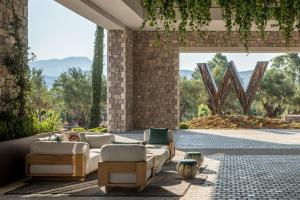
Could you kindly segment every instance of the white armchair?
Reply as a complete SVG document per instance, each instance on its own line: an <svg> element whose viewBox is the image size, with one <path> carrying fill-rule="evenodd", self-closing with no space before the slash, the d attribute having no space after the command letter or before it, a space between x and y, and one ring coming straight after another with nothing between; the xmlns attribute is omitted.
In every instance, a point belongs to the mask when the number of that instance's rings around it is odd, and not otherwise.
<svg viewBox="0 0 300 200"><path fill-rule="evenodd" d="M152 156L147 157L146 153L146 149L144 145L134 144L115 144L111 145L109 144L103 146L101 150L101 156L102 160L99 162L98 173L98 186L105 186L106 191L111 187L117 186L120 187L131 187L138 188L139 191L143 190L150 182L154 174L154 161Z"/></svg>

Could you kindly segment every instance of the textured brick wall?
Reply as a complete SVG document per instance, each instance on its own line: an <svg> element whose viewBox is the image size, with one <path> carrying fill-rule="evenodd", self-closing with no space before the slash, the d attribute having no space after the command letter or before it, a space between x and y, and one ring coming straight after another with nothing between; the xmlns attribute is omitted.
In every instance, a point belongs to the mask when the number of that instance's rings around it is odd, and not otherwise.
<svg viewBox="0 0 300 200"><path fill-rule="evenodd" d="M208 32L204 39L200 39L196 34L190 33L187 37L186 46L183 47L179 42L176 34L169 35L167 38L162 34L160 38L160 42L156 45L156 36L154 32L138 31L130 31L110 31L109 42L109 84L108 94L109 110L109 124L111 130L120 131L135 129L143 129L151 127L167 127L171 129L178 128L179 122L179 54L180 50L185 50L185 47L193 49L201 48L204 52L206 48L210 51L219 51L228 48L239 49L244 52L243 45L240 44L238 33L233 32L228 36L227 32ZM286 50L283 37L279 32L267 32L265 36L265 40L261 40L258 32L253 32L250 39L249 48L255 51L272 51L274 47L284 51ZM289 45L292 50L300 50L300 40L299 33L294 33ZM125 40L126 36L131 40ZM132 54L130 48L134 49ZM130 37L133 33L133 39Z"/></svg>
<svg viewBox="0 0 300 200"><path fill-rule="evenodd" d="M133 36L131 31L127 30L125 31L109 31L108 34L108 60L109 58L108 67L108 130L113 132L117 132L129 130L133 128L133 85L133 50L132 46L133 42Z"/></svg>
<svg viewBox="0 0 300 200"><path fill-rule="evenodd" d="M23 21L25 26L21 29L20 33L22 38L24 42L27 42L27 27L28 5L28 0L0 0L0 96L1 102L6 95L9 95L12 87L14 83L14 79L12 75L10 74L9 73L3 63L4 59L7 54L9 50L10 45L12 41L8 36L9 23L12 18L13 14L12 7L15 11L18 16L20 16ZM0 109L4 109L4 105L0 104Z"/></svg>

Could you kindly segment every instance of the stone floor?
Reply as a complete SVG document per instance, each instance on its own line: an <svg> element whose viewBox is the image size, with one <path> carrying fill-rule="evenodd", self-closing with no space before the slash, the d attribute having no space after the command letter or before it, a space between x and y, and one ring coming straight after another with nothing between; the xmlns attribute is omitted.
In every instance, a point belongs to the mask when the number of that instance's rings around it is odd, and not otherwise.
<svg viewBox="0 0 300 200"><path fill-rule="evenodd" d="M200 130L176 131L175 136L177 150L176 160L182 158L186 151L202 151L205 155L205 162L209 167L203 172L209 176L204 185L192 185L186 193L181 199L276 199L300 199L300 130L273 130L268 129L264 130ZM136 131L117 135L117 140L142 140L143 136L141 131ZM0 189L0 199L15 199L22 198L22 196L15 196L1 195L7 189L15 187L16 184ZM141 199L135 198L113 197L104 199ZM57 199L68 199L69 197L58 196ZM177 198L162 198L165 199L179 199ZM87 198L90 199L102 199L100 198ZM163 199L161 198L148 198L151 199Z"/></svg>

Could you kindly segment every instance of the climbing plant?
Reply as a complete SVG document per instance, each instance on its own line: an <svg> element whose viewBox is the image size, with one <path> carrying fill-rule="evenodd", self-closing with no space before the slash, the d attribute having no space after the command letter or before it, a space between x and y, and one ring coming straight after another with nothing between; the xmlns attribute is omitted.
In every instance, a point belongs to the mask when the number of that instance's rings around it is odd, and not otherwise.
<svg viewBox="0 0 300 200"><path fill-rule="evenodd" d="M7 91L1 100L0 125L0 140L16 138L25 136L29 134L34 134L34 118L29 99L30 88L30 71L28 63L30 60L34 58L34 55L28 53L28 48L26 40L23 39L20 34L25 27L25 23L15 12L13 8L13 16L9 23L9 37L12 42L9 53L4 59L4 64L9 72L12 76L12 84L8 86Z"/></svg>
<svg viewBox="0 0 300 200"><path fill-rule="evenodd" d="M271 25L278 28L282 33L287 45L292 36L292 32L296 30L300 30L300 0L215 0L217 1L208 0L142 0L142 5L146 13L142 27L143 29L147 25L153 28L158 32L163 30L166 34L172 31L178 30L179 37L181 42L185 40L186 33L190 30L204 34L212 19L211 16L210 9L213 5L213 1L220 7L227 31L230 32L234 27L240 34L240 40L247 52L251 28L255 25L260 32L260 36L264 39L264 34L268 20L272 19L273 23Z"/></svg>

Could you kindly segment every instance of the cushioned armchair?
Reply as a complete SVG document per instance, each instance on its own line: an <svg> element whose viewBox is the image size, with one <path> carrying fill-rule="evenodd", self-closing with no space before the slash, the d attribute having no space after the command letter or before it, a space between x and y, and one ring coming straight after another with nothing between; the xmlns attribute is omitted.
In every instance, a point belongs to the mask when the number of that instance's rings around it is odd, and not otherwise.
<svg viewBox="0 0 300 200"><path fill-rule="evenodd" d="M167 161L173 160L172 159L175 155L175 151L176 149L174 139L174 135L173 137L174 132L172 130L168 130L167 140L166 144L152 144L150 140L150 129L148 129L144 131L144 142L146 146L147 149L163 149L167 151L168 153L168 157Z"/></svg>
<svg viewBox="0 0 300 200"><path fill-rule="evenodd" d="M104 145L101 150L101 156L102 160L98 164L98 186L105 186L106 191L112 187L131 187L136 188L141 191L149 184L151 180L154 175L154 161L152 156L146 156L146 149L144 145L134 144L115 144L111 145Z"/></svg>

